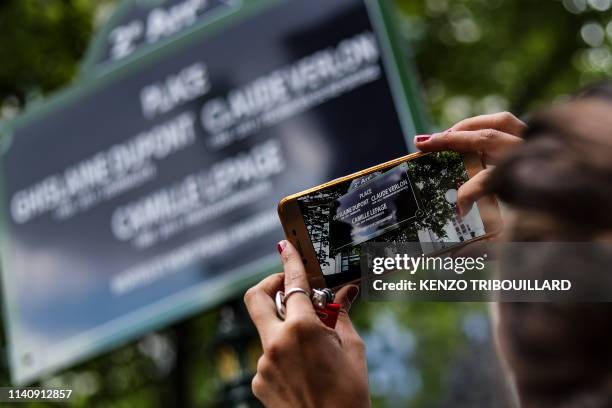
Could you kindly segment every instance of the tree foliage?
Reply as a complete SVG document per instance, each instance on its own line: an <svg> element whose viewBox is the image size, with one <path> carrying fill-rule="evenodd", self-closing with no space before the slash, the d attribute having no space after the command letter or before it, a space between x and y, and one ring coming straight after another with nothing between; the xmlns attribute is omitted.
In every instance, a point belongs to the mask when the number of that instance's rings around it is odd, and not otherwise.
<svg viewBox="0 0 612 408"><path fill-rule="evenodd" d="M612 58L611 49L612 31L610 2L601 0L417 0L396 0L405 43L412 48L428 102L436 123L445 127L467 116L503 110L509 110L520 115L572 93L582 86L612 74Z"/></svg>
<svg viewBox="0 0 612 408"><path fill-rule="evenodd" d="M28 98L53 91L71 81L75 75L92 33L95 9L95 2L83 0L5 0L0 3L0 92L0 102L18 108L22 107Z"/></svg>

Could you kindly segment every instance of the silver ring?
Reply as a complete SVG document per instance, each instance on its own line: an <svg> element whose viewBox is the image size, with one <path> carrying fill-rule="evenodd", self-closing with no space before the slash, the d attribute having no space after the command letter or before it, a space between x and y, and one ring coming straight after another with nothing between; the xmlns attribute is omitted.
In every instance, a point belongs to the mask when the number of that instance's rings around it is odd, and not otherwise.
<svg viewBox="0 0 612 408"><path fill-rule="evenodd" d="M286 303L290 296L296 293L301 293L305 294L308 298L310 298L310 294L307 290L300 288L292 288L284 294L284 302L283 302L286 306Z"/></svg>
<svg viewBox="0 0 612 408"><path fill-rule="evenodd" d="M277 291L275 297L275 303L278 317L282 320L285 320L286 316L286 302L289 297L293 294L298 293L302 293L306 295L310 300L310 296L309 292L304 289L300 288L293 288L285 293L282 291Z"/></svg>

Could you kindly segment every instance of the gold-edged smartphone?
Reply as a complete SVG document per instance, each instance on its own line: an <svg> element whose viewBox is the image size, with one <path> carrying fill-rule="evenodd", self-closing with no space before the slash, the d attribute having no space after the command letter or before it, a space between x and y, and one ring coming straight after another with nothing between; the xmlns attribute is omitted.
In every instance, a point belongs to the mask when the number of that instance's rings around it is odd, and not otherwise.
<svg viewBox="0 0 612 408"><path fill-rule="evenodd" d="M476 153L464 154L453 152L436 152L432 153L414 153L337 179L282 199L278 207L279 216L287 238L300 252L312 287L324 287L335 288L360 279L360 245L366 242L420 242L425 254L453 248L497 234L501 228L501 217L495 197L482 197L465 216L459 217L456 206L457 192L460 185L484 169L480 156Z"/></svg>

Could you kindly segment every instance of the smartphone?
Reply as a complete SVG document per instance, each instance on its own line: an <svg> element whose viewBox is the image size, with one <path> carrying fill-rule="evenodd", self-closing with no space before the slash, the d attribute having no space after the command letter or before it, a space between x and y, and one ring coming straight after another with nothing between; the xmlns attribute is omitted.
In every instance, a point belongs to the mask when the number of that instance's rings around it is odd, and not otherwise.
<svg viewBox="0 0 612 408"><path fill-rule="evenodd" d="M501 230L501 216L495 198L490 196L480 199L464 217L459 217L456 204L458 187L486 167L477 153L462 154L447 151L431 153L414 153L332 181L284 198L277 207L286 237L300 252L312 288L336 288L361 279L360 260L360 246L367 242L419 242L424 254L429 254L450 250L466 243L495 235Z"/></svg>

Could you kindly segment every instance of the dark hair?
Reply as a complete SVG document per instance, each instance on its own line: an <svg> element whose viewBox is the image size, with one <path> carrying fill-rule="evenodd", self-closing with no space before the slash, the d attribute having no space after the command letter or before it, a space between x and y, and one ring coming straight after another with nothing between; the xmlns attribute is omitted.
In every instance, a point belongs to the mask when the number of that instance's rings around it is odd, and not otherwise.
<svg viewBox="0 0 612 408"><path fill-rule="evenodd" d="M487 189L498 196L503 201L516 207L537 211L556 217L569 234L568 238L583 238L581 231L587 234L612 228L612 83L603 83L583 91L578 98L535 115L530 121L524 136L526 143L496 167L489 180Z"/></svg>
<svg viewBox="0 0 612 408"><path fill-rule="evenodd" d="M510 239L516 241L589 241L606 232L612 231L612 83L602 83L581 92L576 98L533 116L524 135L525 143L494 169L487 187L522 216L509 234ZM518 393L524 407L545 407L600 408L612 406L612 304L500 303L500 342L505 356L514 374Z"/></svg>

